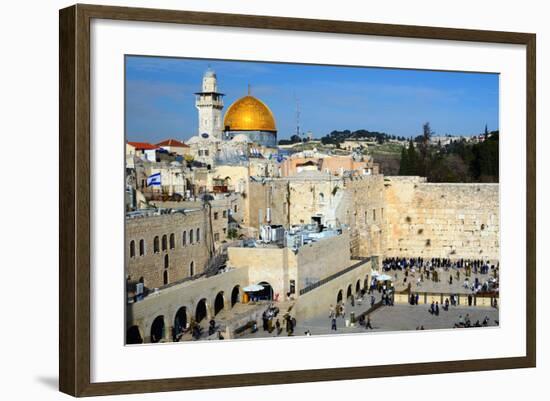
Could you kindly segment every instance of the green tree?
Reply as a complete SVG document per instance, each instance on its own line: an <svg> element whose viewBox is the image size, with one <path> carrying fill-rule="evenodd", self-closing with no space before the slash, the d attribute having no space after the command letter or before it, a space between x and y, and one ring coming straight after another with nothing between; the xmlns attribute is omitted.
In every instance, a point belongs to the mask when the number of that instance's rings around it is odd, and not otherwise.
<svg viewBox="0 0 550 401"><path fill-rule="evenodd" d="M412 140L409 141L409 146L407 152L408 166L408 170L406 175L417 175L419 174L418 163L419 159L414 144Z"/></svg>
<svg viewBox="0 0 550 401"><path fill-rule="evenodd" d="M401 153L400 164L399 171L399 175L409 175L410 169L408 154L406 147L403 147Z"/></svg>

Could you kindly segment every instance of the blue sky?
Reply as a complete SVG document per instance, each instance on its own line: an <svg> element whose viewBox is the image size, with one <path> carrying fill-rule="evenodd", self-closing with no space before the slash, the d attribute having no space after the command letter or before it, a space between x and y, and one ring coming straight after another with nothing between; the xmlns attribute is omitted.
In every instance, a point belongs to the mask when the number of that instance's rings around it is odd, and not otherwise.
<svg viewBox="0 0 550 401"><path fill-rule="evenodd" d="M126 56L126 135L128 140L155 142L168 138L185 140L197 134L198 124L194 93L200 90L203 73L209 66L217 72L219 90L225 94L225 111L235 99L245 96L250 83L252 95L259 98L271 108L276 120L279 138L288 138L296 131L296 97L300 105L300 124L303 131L312 131L315 137L320 137L334 130L351 130L364 129L402 136L419 135L424 122L429 121L437 135L454 134L470 135L482 132L486 123L490 131L498 129L499 78L497 74L445 72L373 68L188 59Z"/></svg>

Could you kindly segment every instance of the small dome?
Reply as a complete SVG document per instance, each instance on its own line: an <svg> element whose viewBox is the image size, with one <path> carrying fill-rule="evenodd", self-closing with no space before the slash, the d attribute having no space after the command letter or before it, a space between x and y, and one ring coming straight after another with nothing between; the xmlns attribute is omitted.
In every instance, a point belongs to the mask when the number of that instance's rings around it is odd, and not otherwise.
<svg viewBox="0 0 550 401"><path fill-rule="evenodd" d="M232 140L232 142L247 143L252 143L252 141L249 137L244 134L237 134Z"/></svg>
<svg viewBox="0 0 550 401"><path fill-rule="evenodd" d="M187 142L187 144L194 144L200 142L201 138L198 136L194 136L190 138Z"/></svg>
<svg viewBox="0 0 550 401"><path fill-rule="evenodd" d="M250 95L237 99L228 109L224 118L224 126L230 131L263 131L276 132L275 120L271 111L262 101Z"/></svg>

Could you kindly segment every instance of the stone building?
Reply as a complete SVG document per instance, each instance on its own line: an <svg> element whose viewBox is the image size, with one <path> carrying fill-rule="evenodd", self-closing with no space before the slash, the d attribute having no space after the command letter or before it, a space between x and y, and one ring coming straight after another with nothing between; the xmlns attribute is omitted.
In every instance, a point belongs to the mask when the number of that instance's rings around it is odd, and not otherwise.
<svg viewBox="0 0 550 401"><path fill-rule="evenodd" d="M191 209L139 211L127 214L125 227L126 233L126 274L129 296L135 294L135 285L140 282L149 290L160 287L195 276L203 272L213 251L213 240L209 226L208 207Z"/></svg>

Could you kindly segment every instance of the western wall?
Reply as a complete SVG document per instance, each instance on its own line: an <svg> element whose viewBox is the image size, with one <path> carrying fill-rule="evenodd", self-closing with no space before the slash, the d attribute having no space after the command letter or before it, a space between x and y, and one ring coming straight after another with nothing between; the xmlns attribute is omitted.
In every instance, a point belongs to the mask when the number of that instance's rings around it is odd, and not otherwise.
<svg viewBox="0 0 550 401"><path fill-rule="evenodd" d="M494 261L499 259L499 184L479 184L427 183L424 177L394 177L384 178L384 187L386 230L385 237L386 249L385 256L435 257L488 259Z"/></svg>

